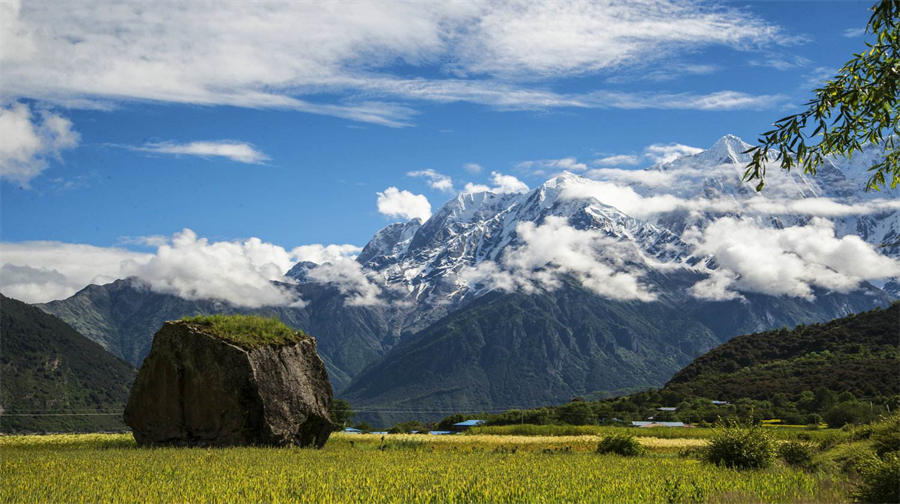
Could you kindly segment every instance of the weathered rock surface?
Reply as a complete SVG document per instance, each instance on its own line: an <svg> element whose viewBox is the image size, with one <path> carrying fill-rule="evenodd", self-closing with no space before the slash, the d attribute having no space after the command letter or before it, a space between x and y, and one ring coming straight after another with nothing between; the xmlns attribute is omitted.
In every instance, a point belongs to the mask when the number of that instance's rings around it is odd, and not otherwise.
<svg viewBox="0 0 900 504"><path fill-rule="evenodd" d="M323 446L334 427L329 416L333 395L324 364L317 354L315 339L307 337L293 344L245 349L205 332L202 326L181 321L165 323L155 335L150 353L143 363L131 392L124 417L139 445L214 446L255 445L276 445Z"/></svg>

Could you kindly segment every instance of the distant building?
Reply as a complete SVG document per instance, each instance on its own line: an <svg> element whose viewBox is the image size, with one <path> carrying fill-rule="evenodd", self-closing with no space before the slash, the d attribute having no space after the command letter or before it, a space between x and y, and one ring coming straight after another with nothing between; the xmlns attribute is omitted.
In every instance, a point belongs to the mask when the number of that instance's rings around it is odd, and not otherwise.
<svg viewBox="0 0 900 504"><path fill-rule="evenodd" d="M687 427L683 422L651 421L632 421L631 424L632 427L644 428L659 427Z"/></svg>
<svg viewBox="0 0 900 504"><path fill-rule="evenodd" d="M452 431L429 431L428 434L431 435L449 435L456 434L456 432Z"/></svg>
<svg viewBox="0 0 900 504"><path fill-rule="evenodd" d="M369 433L372 434L381 435L385 435L390 434L386 431L373 431Z"/></svg>
<svg viewBox="0 0 900 504"><path fill-rule="evenodd" d="M714 400L713 399L712 404L719 406L727 405L731 404L727 401Z"/></svg>
<svg viewBox="0 0 900 504"><path fill-rule="evenodd" d="M476 426L483 424L486 421L482 420L475 419L469 420L462 422L457 423L452 426L455 431L464 431Z"/></svg>
<svg viewBox="0 0 900 504"><path fill-rule="evenodd" d="M363 433L363 431L358 429L348 427L343 430L344 433L353 434L359 434Z"/></svg>
<svg viewBox="0 0 900 504"><path fill-rule="evenodd" d="M656 410L659 411L664 411L673 412L677 411L677 408L675 407L657 407Z"/></svg>

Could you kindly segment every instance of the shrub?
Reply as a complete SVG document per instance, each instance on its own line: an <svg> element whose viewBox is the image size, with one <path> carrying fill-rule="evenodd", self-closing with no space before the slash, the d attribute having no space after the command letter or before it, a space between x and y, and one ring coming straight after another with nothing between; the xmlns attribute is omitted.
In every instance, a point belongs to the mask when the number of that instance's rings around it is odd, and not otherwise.
<svg viewBox="0 0 900 504"><path fill-rule="evenodd" d="M829 429L820 432L816 438L819 442L818 445L818 450L824 452L842 443L850 438L850 436L841 431L837 431Z"/></svg>
<svg viewBox="0 0 900 504"><path fill-rule="evenodd" d="M740 469L766 468L772 464L775 454L774 445L770 433L764 428L750 422L742 423L735 420L719 422L716 427L708 445L704 451L703 457L705 461L722 466Z"/></svg>
<svg viewBox="0 0 900 504"><path fill-rule="evenodd" d="M606 437L602 439L597 448L597 453L606 454L614 453L623 456L636 456L641 455L644 451L643 447L634 436L617 434Z"/></svg>
<svg viewBox="0 0 900 504"><path fill-rule="evenodd" d="M788 465L806 467L810 465L812 460L812 451L809 444L804 442L791 440L783 443L778 446L777 452L779 457Z"/></svg>
<svg viewBox="0 0 900 504"><path fill-rule="evenodd" d="M366 422L360 422L353 426L353 428L360 430L364 432L370 432L374 430L373 426L370 423Z"/></svg>
<svg viewBox="0 0 900 504"><path fill-rule="evenodd" d="M854 495L857 501L867 503L895 503L900 502L900 456L896 453L888 453L883 459L873 456L868 459L858 468L862 481L859 485Z"/></svg>
<svg viewBox="0 0 900 504"><path fill-rule="evenodd" d="M888 453L900 451L900 425L898 425L898 417L894 416L874 425L870 439L871 439L873 448L879 456L883 456Z"/></svg>
<svg viewBox="0 0 900 504"><path fill-rule="evenodd" d="M415 431L420 431L424 430L424 426L420 422L416 421L408 421L410 422L401 423L397 424L386 431L390 434L409 434Z"/></svg>
<svg viewBox="0 0 900 504"><path fill-rule="evenodd" d="M871 422L875 416L871 406L869 404L857 401L849 401L837 405L827 411L824 417L830 428L840 428L850 424L861 424Z"/></svg>

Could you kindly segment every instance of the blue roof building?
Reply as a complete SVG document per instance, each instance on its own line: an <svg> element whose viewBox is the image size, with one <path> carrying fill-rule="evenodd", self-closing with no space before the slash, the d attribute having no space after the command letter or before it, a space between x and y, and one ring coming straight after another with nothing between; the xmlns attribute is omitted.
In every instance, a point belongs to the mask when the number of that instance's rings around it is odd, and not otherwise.
<svg viewBox="0 0 900 504"><path fill-rule="evenodd" d="M362 430L347 427L342 431L349 434L359 434L363 432Z"/></svg>
<svg viewBox="0 0 900 504"><path fill-rule="evenodd" d="M642 427L646 428L653 427L685 427L685 424L682 422L665 422L661 421L657 422L653 421L632 421L631 424L632 427Z"/></svg>
<svg viewBox="0 0 900 504"><path fill-rule="evenodd" d="M469 420L457 423L453 425L454 430L463 431L475 426L483 424L486 421L477 419Z"/></svg>

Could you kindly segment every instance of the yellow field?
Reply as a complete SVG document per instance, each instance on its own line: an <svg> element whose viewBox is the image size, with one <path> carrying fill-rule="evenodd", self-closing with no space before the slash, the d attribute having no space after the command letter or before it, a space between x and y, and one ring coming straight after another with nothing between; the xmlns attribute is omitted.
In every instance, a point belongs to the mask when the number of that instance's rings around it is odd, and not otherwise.
<svg viewBox="0 0 900 504"><path fill-rule="evenodd" d="M384 441L388 446L404 444L414 445L426 449L479 449L500 451L505 450L537 451L552 450L558 451L591 452L595 451L602 437L594 435L558 436L466 435L441 435L437 436L413 434L397 434L385 436ZM699 448L707 444L707 440L684 438L680 439L674 438L638 437L638 441L652 453L677 453L684 449ZM347 443L351 441L368 445L380 445L382 436L373 434L346 434L340 433L332 436L332 442Z"/></svg>
<svg viewBox="0 0 900 504"><path fill-rule="evenodd" d="M658 452L635 458L593 454L598 438L590 435L548 439L513 436L448 436L400 435L388 436L335 434L323 450L262 448L192 449L138 449L127 435L42 436L0 438L0 501L9 502L450 502L845 502L846 482L783 467L762 471L734 471ZM678 449L694 446L703 440L642 439L651 450L671 451L678 440Z"/></svg>

